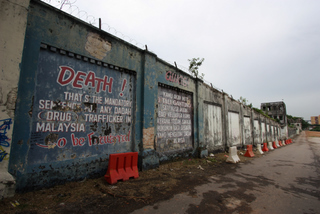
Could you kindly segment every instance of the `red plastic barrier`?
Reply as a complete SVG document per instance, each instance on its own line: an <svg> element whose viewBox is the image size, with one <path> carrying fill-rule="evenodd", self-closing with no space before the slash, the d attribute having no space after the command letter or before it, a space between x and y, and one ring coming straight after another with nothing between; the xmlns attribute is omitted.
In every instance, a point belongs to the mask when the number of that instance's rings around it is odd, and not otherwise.
<svg viewBox="0 0 320 214"><path fill-rule="evenodd" d="M273 141L273 148L275 149L279 148L276 146L276 143L277 142Z"/></svg>
<svg viewBox="0 0 320 214"><path fill-rule="evenodd" d="M124 180L122 181L128 180L132 177L134 178L138 178L139 176L137 164L138 164L138 152L130 152L128 153L127 153L110 154L109 158L109 162L108 169L105 175L105 179L108 183L113 184L117 183L118 180Z"/></svg>
<svg viewBox="0 0 320 214"><path fill-rule="evenodd" d="M268 152L269 150L267 146L267 143L263 143L263 147L262 151L264 152Z"/></svg>
<svg viewBox="0 0 320 214"><path fill-rule="evenodd" d="M283 146L281 140L278 142L280 143L278 144L282 147Z"/></svg>
<svg viewBox="0 0 320 214"><path fill-rule="evenodd" d="M249 157L254 157L255 156L252 150L252 145L247 145L247 150L244 156Z"/></svg>

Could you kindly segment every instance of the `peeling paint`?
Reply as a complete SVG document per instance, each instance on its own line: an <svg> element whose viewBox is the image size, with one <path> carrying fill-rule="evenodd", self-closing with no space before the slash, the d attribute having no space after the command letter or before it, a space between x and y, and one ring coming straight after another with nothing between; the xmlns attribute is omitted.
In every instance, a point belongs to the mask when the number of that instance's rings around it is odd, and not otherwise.
<svg viewBox="0 0 320 214"><path fill-rule="evenodd" d="M154 149L154 127L151 127L143 129L143 145L145 149Z"/></svg>
<svg viewBox="0 0 320 214"><path fill-rule="evenodd" d="M94 33L90 32L87 37L87 41L85 45L85 50L89 52L90 54L98 59L102 60L111 49L111 43L101 38L99 34Z"/></svg>
<svg viewBox="0 0 320 214"><path fill-rule="evenodd" d="M251 127L251 118L249 117L244 117L244 122L242 123L244 123L243 127L244 133L244 145L247 145L252 144L252 140Z"/></svg>
<svg viewBox="0 0 320 214"><path fill-rule="evenodd" d="M6 110L7 114L11 117L9 118L14 118L14 112L16 104L17 94L18 88L16 87L12 89L11 89L7 96L7 100L5 106L6 104Z"/></svg>
<svg viewBox="0 0 320 214"><path fill-rule="evenodd" d="M239 114L237 113L232 112L228 112L228 116L229 122L228 120L229 126L229 136L228 136L230 140L230 146L241 146L240 131Z"/></svg>
<svg viewBox="0 0 320 214"><path fill-rule="evenodd" d="M222 123L222 114L221 107L216 105L206 104L204 106L204 118L205 140L207 147L209 151L213 151L218 148L223 146Z"/></svg>
<svg viewBox="0 0 320 214"><path fill-rule="evenodd" d="M254 120L254 142L255 144L259 144L263 143L261 141L261 136L260 138L261 134L261 130L260 127L259 122L258 120Z"/></svg>

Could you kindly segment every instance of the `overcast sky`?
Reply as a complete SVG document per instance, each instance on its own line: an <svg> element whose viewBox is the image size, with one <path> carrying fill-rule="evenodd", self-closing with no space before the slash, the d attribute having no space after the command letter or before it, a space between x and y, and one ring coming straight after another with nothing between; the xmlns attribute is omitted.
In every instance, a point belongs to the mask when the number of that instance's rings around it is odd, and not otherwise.
<svg viewBox="0 0 320 214"><path fill-rule="evenodd" d="M131 42L141 48L145 45L160 58L172 64L176 62L180 68L185 70L188 66L188 59L200 57L205 59L199 71L205 74L204 79L238 100L240 96L244 97L258 109L263 102L285 101L287 109L287 114L309 120L311 116L320 116L320 0L192 0L95 0L91 1L83 0L71 0L73 15L92 22L97 26L98 18L102 18L103 28L117 36ZM55 6L60 7L55 0L43 0ZM63 4L63 10L70 10L70 4Z"/></svg>

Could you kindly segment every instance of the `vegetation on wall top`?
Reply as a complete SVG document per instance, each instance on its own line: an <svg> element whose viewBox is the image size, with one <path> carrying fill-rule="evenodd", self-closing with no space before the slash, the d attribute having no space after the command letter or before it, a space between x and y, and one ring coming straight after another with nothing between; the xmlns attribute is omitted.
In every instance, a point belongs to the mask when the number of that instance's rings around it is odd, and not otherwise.
<svg viewBox="0 0 320 214"><path fill-rule="evenodd" d="M301 122L302 126L302 129L306 129L311 125L302 118L300 117L295 117L291 115L287 115L288 123L289 127L291 124L292 123L296 123Z"/></svg>
<svg viewBox="0 0 320 214"><path fill-rule="evenodd" d="M266 113L261 110L257 108L253 107L252 109L261 114L270 119L274 119L272 118L270 118Z"/></svg>
<svg viewBox="0 0 320 214"><path fill-rule="evenodd" d="M193 59L188 59L189 63L190 61L189 67L189 71L191 75L195 77L203 80L204 76L204 73L199 74L199 70L198 70L199 68L202 64L204 60L204 58L200 59L201 58L191 58Z"/></svg>

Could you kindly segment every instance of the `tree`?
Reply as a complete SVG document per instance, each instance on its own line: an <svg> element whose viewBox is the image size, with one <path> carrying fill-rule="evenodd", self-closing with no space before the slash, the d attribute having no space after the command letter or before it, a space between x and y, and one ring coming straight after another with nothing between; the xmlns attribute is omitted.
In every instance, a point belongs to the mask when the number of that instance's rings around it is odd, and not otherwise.
<svg viewBox="0 0 320 214"><path fill-rule="evenodd" d="M199 75L199 71L198 70L199 68L202 64L204 60L204 58L200 59L201 58L191 58L193 59L188 59L189 63L190 61L189 67L189 71L191 75L197 78L203 79L204 77L204 73L201 73L201 75Z"/></svg>

